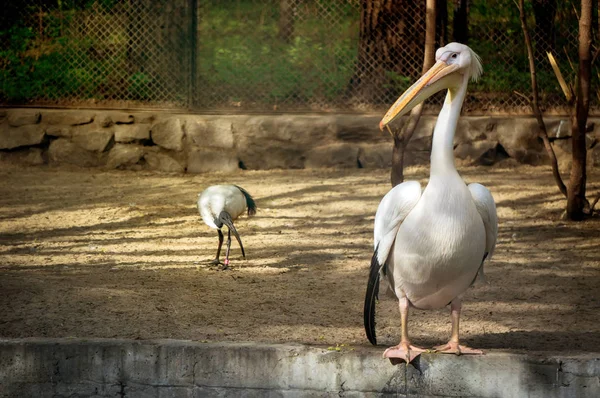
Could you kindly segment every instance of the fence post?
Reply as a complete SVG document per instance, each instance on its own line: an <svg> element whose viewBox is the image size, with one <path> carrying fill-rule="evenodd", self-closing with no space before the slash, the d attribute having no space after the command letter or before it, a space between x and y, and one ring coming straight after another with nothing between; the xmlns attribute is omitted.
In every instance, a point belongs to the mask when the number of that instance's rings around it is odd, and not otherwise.
<svg viewBox="0 0 600 398"><path fill-rule="evenodd" d="M194 109L196 105L197 75L197 48L198 42L197 38L198 34L198 0L189 0L190 16L190 54L190 72L189 76L190 80L188 95L188 106L190 109Z"/></svg>

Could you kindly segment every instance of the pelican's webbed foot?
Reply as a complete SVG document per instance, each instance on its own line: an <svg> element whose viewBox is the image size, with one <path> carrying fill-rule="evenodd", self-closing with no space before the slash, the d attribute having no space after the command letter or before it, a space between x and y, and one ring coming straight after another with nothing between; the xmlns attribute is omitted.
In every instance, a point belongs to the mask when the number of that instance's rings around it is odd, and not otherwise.
<svg viewBox="0 0 600 398"><path fill-rule="evenodd" d="M448 343L438 346L434 347L434 352L439 353L445 354L468 355L483 355L484 353L483 351L478 349L474 349L464 345L461 345L457 342L448 341Z"/></svg>
<svg viewBox="0 0 600 398"><path fill-rule="evenodd" d="M408 342L402 342L396 346L390 347L383 352L383 357L389 359L394 364L404 361L408 364L412 362L416 358L423 352L428 352L429 350L418 347L412 345Z"/></svg>

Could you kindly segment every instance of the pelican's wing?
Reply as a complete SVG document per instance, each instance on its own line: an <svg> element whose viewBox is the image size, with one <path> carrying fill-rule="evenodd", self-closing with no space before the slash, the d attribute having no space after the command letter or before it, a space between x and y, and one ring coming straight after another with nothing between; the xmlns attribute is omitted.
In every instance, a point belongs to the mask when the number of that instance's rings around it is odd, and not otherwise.
<svg viewBox="0 0 600 398"><path fill-rule="evenodd" d="M483 271L483 262L486 258L489 259L492 255L496 244L498 229L498 221L495 202L489 190L482 185L477 183L473 183L468 186L477 209L482 219L484 225L486 236L486 245L484 257L480 268L478 274L477 278L484 281L485 279Z"/></svg>
<svg viewBox="0 0 600 398"><path fill-rule="evenodd" d="M389 191L384 197L380 203L376 213L374 225L374 249L377 255L377 260L380 265L385 264L388 256L397 234L400 225L419 200L422 192L420 183L416 181L408 181L398 185Z"/></svg>
<svg viewBox="0 0 600 398"><path fill-rule="evenodd" d="M367 337L372 344L376 346L375 321L375 305L378 297L380 272L388 257L395 240L400 225L419 200L422 194L420 183L416 181L409 181L398 185L390 190L384 197L380 203L375 217L374 234L374 253L372 258L364 306L364 324Z"/></svg>

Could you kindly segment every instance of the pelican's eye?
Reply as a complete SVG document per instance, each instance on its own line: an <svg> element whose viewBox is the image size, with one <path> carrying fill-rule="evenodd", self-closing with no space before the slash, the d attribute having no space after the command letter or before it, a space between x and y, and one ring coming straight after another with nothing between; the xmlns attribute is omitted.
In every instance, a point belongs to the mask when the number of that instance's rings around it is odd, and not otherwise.
<svg viewBox="0 0 600 398"><path fill-rule="evenodd" d="M457 58L457 53L453 53L451 57L453 58Z"/></svg>

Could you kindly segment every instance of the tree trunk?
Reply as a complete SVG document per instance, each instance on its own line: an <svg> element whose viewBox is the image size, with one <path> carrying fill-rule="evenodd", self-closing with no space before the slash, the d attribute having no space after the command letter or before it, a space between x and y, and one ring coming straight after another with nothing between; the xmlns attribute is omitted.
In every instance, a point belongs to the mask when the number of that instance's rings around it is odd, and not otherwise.
<svg viewBox="0 0 600 398"><path fill-rule="evenodd" d="M568 189L567 210L567 218L574 220L582 220L585 215L584 208L587 203L586 196L586 143L585 139L587 118L589 111L589 103L591 72L591 44L592 38L591 29L593 12L592 7L592 0L581 0L581 13L579 23L579 63L576 93L576 111L571 121L572 125L572 166Z"/></svg>
<svg viewBox="0 0 600 398"><path fill-rule="evenodd" d="M391 181L393 187L403 182L404 178L403 171L405 150L415 131L422 112L423 104L421 103L412 109L407 125L403 132L396 132L394 135L394 144L392 158ZM436 19L436 0L426 0L426 33L422 73L424 74L434 64L435 58Z"/></svg>
<svg viewBox="0 0 600 398"><path fill-rule="evenodd" d="M288 43L292 42L294 31L294 13L296 4L296 0L280 0L279 7L279 20L278 24L279 30L279 37L283 42Z"/></svg>
<svg viewBox="0 0 600 398"><path fill-rule="evenodd" d="M453 25L453 41L461 43L468 44L469 33L468 24L468 0L455 0L454 12Z"/></svg>
<svg viewBox="0 0 600 398"><path fill-rule="evenodd" d="M349 83L350 96L356 101L362 103L375 103L385 101L397 94L393 82L390 82L390 72L399 77L414 77L418 75L419 69L415 67L414 60L422 58L424 23L424 3L416 0L361 0L361 12L358 57L358 61L354 74ZM391 88L385 90L386 85Z"/></svg>
<svg viewBox="0 0 600 398"><path fill-rule="evenodd" d="M444 46L448 43L448 11L447 0L436 0L436 20L435 47L438 48Z"/></svg>
<svg viewBox="0 0 600 398"><path fill-rule="evenodd" d="M547 63L546 52L554 53L556 40L555 18L557 5L556 4L556 0L533 0L532 3L536 23L535 32L536 53L538 61Z"/></svg>

